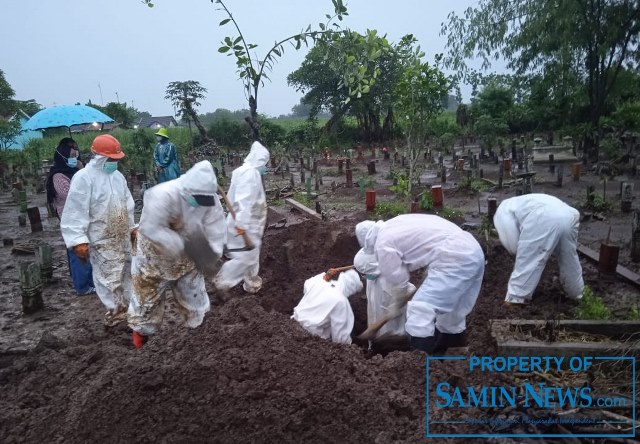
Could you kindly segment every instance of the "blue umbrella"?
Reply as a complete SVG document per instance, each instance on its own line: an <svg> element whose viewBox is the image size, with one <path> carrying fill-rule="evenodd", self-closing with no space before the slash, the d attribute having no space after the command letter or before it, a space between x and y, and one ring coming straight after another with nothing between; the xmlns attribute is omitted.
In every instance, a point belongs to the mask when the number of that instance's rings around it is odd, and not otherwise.
<svg viewBox="0 0 640 444"><path fill-rule="evenodd" d="M39 130L51 128L66 127L70 130L70 126L96 122L99 123L105 123L113 121L113 119L93 107L82 105L70 105L66 106L57 106L41 110L32 116L22 128L26 130Z"/></svg>

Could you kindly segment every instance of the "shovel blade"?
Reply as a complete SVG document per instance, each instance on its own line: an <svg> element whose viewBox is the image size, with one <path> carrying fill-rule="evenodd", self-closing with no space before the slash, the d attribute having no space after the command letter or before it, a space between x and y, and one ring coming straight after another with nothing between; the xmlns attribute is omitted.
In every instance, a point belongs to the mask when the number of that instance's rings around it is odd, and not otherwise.
<svg viewBox="0 0 640 444"><path fill-rule="evenodd" d="M201 232L190 236L185 241L185 252L194 262L198 270L206 276L210 277L215 275L220 267L220 263L221 255L218 254L211 248L207 239Z"/></svg>

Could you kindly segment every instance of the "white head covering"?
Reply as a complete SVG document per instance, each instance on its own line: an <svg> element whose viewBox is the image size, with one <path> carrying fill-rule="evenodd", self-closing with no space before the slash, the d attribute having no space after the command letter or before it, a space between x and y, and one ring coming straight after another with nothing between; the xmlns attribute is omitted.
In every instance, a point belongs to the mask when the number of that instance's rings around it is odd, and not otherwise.
<svg viewBox="0 0 640 444"><path fill-rule="evenodd" d="M348 270L340 274L337 280L337 285L341 290L345 297L349 297L362 290L363 289L363 285L358 274L355 270Z"/></svg>
<svg viewBox="0 0 640 444"><path fill-rule="evenodd" d="M370 275L380 275L378 264L374 254L367 253L364 249L360 249L354 258L354 265L357 271L363 274Z"/></svg>
<svg viewBox="0 0 640 444"><path fill-rule="evenodd" d="M255 141L252 145L249 153L244 160L244 163L256 168L264 166L268 163L270 156L269 151L259 142Z"/></svg>

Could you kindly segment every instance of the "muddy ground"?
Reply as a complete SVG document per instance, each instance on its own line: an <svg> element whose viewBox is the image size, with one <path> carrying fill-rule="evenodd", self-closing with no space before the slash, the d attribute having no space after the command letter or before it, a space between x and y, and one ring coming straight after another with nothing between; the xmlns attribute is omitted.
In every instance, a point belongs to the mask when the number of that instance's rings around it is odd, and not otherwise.
<svg viewBox="0 0 640 444"><path fill-rule="evenodd" d="M403 350L373 354L358 340L352 346L336 345L311 336L288 317L301 297L304 280L328 268L349 264L358 248L353 232L354 225L368 216L358 188L343 188L344 177L326 176L319 199L330 217L325 222L294 210L280 202L271 209L261 257L263 290L255 296L246 295L238 288L231 290L234 297L223 304L212 285L208 286L213 308L200 328L191 330L178 326L170 310L160 333L139 350L133 349L127 327L105 330L101 324L103 309L96 296L77 297L71 287L62 240L55 220L46 219L43 194L29 193L30 206L40 206L45 230L39 234L17 224L19 212L9 193L0 194L0 222L2 238L13 238L15 244L30 245L46 242L54 247L54 281L43 290L45 309L31 316L22 315L17 263L34 256L12 254L10 246L0 250L0 388L0 441L72 443L91 442L364 442L387 443L424 442L425 427L425 354ZM488 253L483 289L468 323L471 355L496 355L496 345L491 335L491 319L572 319L577 304L563 299L554 259L547 265L532 305L509 312L501 305L513 262L494 237L487 242L479 231L475 233ZM638 289L618 279L602 281L595 265L583 258L585 281L622 317L639 297ZM468 373L455 361L431 361L430 380L474 386L511 384L516 376L503 373ZM582 224L581 242L596 249L611 225L612 239L630 243L630 215L620 213L619 208L604 221L594 220ZM600 179L587 172L579 183L565 178L565 188L555 188L555 176L541 172L534 191L556 194L572 205L582 198L586 181L601 184ZM456 172L449 175L444 206L463 210L458 222L480 223L476 197L455 190ZM388 164L380 160L374 184L380 199L395 199L388 190ZM355 336L366 327L366 302L360 293L350 299L356 315ZM500 432L496 428L461 425L440 425L438 433ZM516 186L480 193L481 211L486 213L486 196L502 199L515 194ZM562 433L556 426L519 426L512 433ZM459 419L460 410L432 409L431 421ZM611 379L593 379L594 389L607 392L617 388ZM266 176L266 189L284 186L289 179L271 174ZM619 262L638 272L623 246ZM367 173L365 165L356 165L354 180ZM330 181L337 182L337 191L331 191ZM623 408L618 413L629 416L631 411ZM439 437L436 442L456 441Z"/></svg>

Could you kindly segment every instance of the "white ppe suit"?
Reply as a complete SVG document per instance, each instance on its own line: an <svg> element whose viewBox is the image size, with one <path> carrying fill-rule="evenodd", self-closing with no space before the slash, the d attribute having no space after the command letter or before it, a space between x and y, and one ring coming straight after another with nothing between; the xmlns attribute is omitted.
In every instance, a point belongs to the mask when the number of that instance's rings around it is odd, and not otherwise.
<svg viewBox="0 0 640 444"><path fill-rule="evenodd" d="M581 299L584 286L581 267L577 251L577 246L579 223L579 212L555 197L543 194L529 194L506 199L500 204L494 216L494 224L502 244L515 258L515 265L509 280L505 301L513 303L527 303L532 297L549 257L555 253L558 259L560 283L569 298Z"/></svg>
<svg viewBox="0 0 640 444"><path fill-rule="evenodd" d="M198 327L202 322L205 314L210 308L209 296L206 291L204 277L192 259L185 254L185 240L194 237L207 238L210 247L218 256L222 255L226 237L226 228L222 207L216 194L217 182L213 168L209 161L200 161L179 178L159 184L145 192L145 202L139 225L136 254L133 258L132 272L134 289L128 312L128 320L131 328L143 335L155 334L162 322L166 291L172 290L177 307L183 313L185 325L192 328ZM214 206L192 206L187 199L195 195L214 196Z"/></svg>
<svg viewBox="0 0 640 444"><path fill-rule="evenodd" d="M354 270L349 270L340 274L337 280L324 281L324 272L306 280L304 286L304 296L295 308L292 318L301 324L307 331L324 339L331 339L334 343L351 344L351 334L354 323L354 316L348 298L354 294L362 290L363 286L358 273Z"/></svg>
<svg viewBox="0 0 640 444"><path fill-rule="evenodd" d="M358 252L354 258L354 265L357 271L365 275L366 279L367 313L367 320L369 326L395 311L394 301L390 295L383 289L389 287L384 278L380 276L380 272L378 264L373 253L367 253L365 247ZM401 314L385 323L378 331L376 336L379 337L385 335L401 336L405 334L406 312L406 307L402 307ZM410 283L408 285L408 292L413 293L416 289L414 285Z"/></svg>
<svg viewBox="0 0 640 444"><path fill-rule="evenodd" d="M102 169L108 158L101 155L95 155L93 159L73 176L60 224L61 233L68 249L88 242L90 250L90 259L93 269L93 277L96 293L105 307L112 312L119 312L126 309L131 291L131 231L135 228L134 219L134 202L124 177L118 170L108 174Z"/></svg>
<svg viewBox="0 0 640 444"><path fill-rule="evenodd" d="M374 224L369 220L355 226L358 239L364 238L364 244L372 246L372 256L379 265L382 288L394 301L410 293L410 272L425 268L428 274L407 305L407 319L404 330L413 337L425 338L434 336L436 327L441 333L456 334L464 332L466 328L466 317L474 307L482 283L485 261L481 247L473 236L447 220L434 215L408 214L395 217L381 224ZM364 237L358 233L367 232Z"/></svg>
<svg viewBox="0 0 640 444"><path fill-rule="evenodd" d="M217 287L224 290L231 288L244 281L243 287L246 292L256 293L261 289L262 279L258 276L259 268L260 249L267 218L267 206L266 197L259 169L264 168L269 160L269 151L257 141L252 144L250 152L244 160L244 164L233 171L229 189L227 195L235 211L236 219L229 213L227 217L228 234L227 239L229 249L245 247L244 238L236 234L236 228L244 229L256 247L249 251L228 253L230 260L224 263L216 278L215 283Z"/></svg>

